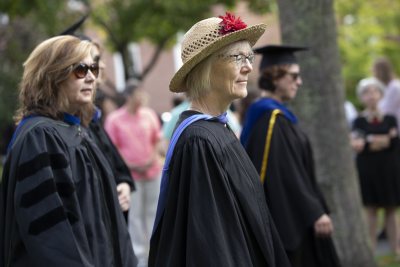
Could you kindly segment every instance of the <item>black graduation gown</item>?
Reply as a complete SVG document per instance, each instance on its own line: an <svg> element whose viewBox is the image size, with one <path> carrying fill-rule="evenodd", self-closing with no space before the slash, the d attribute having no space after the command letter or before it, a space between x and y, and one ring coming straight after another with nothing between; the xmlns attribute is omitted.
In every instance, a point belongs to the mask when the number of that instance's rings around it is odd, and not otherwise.
<svg viewBox="0 0 400 267"><path fill-rule="evenodd" d="M309 140L299 127L280 113L277 117L273 129L264 184L264 188L268 205L273 219L285 248L294 266L339 266L338 259L331 238L315 238L313 228L314 224L319 217L328 212L328 208L316 182L312 152ZM257 121L251 130L246 147L247 152L259 173L261 172L263 158L267 133L272 110L269 110ZM300 253L307 256L303 257L301 265L296 265L297 261L296 256Z"/></svg>
<svg viewBox="0 0 400 267"><path fill-rule="evenodd" d="M281 267L290 266L271 219L265 200L263 190L256 171L240 143L232 131L219 122L201 120L190 125L182 134L176 145L170 165L169 185L166 198L165 211L151 239L150 246L149 266L165 267L196 266L202 266L206 267L255 266ZM181 114L178 124L194 113L190 111L186 111Z"/></svg>
<svg viewBox="0 0 400 267"><path fill-rule="evenodd" d="M59 267L82 266L136 266L137 261L133 251L129 235L118 202L114 178L107 161L100 150L88 136L86 130L79 125L73 125L38 116L30 119L22 126L12 148L7 156L0 189L0 265L7 267L32 267L55 266Z"/></svg>
<svg viewBox="0 0 400 267"><path fill-rule="evenodd" d="M129 169L125 163L122 157L104 129L99 120L92 120L89 125L89 134L103 153L105 157L108 161L113 172L115 179L117 185L121 183L126 183L130 185L131 191L135 190L134 182ZM126 222L128 219L128 211L123 212Z"/></svg>

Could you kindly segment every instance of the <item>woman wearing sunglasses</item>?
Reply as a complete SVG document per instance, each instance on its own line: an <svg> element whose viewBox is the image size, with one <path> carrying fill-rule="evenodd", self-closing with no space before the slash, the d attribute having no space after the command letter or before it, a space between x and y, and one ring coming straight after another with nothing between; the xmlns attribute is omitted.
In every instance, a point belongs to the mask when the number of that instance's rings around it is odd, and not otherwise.
<svg viewBox="0 0 400 267"><path fill-rule="evenodd" d="M15 116L18 125L8 151L0 187L0 266L136 266L136 261L122 213L119 206L115 183L112 171L102 152L88 135L86 128L92 118L94 110L93 102L96 78L99 73L99 68L93 57L93 44L71 36L60 36L46 40L37 46L24 64L24 72L20 86L20 107Z"/></svg>
<svg viewBox="0 0 400 267"><path fill-rule="evenodd" d="M316 183L311 147L308 138L300 128L296 116L284 105L295 97L302 82L300 75L300 67L293 53L306 49L301 47L279 46L273 45L254 50L262 55L260 70L259 86L262 91L262 97L251 105L247 112L241 137L241 141L259 173L272 217L279 233L285 249L293 267L315 267L320 266L329 267L340 266L331 237L333 228L324 199Z"/></svg>

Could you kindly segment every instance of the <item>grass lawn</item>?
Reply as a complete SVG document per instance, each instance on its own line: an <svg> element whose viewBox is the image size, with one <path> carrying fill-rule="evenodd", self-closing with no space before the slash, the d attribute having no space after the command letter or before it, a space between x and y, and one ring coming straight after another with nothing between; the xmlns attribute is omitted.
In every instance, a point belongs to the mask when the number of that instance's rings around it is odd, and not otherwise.
<svg viewBox="0 0 400 267"><path fill-rule="evenodd" d="M377 262L379 267L399 267L400 265L400 261L396 260L394 255L393 254L389 254L387 255L377 256L376 259Z"/></svg>
<svg viewBox="0 0 400 267"><path fill-rule="evenodd" d="M379 248L379 243L381 243L381 251L376 254L379 254L375 256L376 261L379 267L400 267L400 260L396 259L395 255L391 252L388 243L387 245L388 240L382 241L383 240L378 240L378 245L377 245ZM382 229L384 222L384 213L383 209L379 209L381 210L378 210L378 225L377 229ZM397 217L398 223L400 220L400 209L398 209L397 212ZM382 246L382 244L386 244L385 243L387 244Z"/></svg>

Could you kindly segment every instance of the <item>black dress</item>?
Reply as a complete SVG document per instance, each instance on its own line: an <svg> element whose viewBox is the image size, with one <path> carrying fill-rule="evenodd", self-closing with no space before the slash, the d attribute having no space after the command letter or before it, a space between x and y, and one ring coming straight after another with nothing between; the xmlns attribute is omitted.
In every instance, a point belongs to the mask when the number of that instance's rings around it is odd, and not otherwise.
<svg viewBox="0 0 400 267"><path fill-rule="evenodd" d="M244 266L283 267L290 266L267 208L262 186L258 178L258 174L240 143L232 131L219 122L201 120L192 124L183 132L176 145L169 168L169 184L166 197L165 210L151 238L149 262L149 266L164 267L196 266L213 267L233 267ZM181 114L179 123L196 112L186 111Z"/></svg>
<svg viewBox="0 0 400 267"><path fill-rule="evenodd" d="M254 103L248 110L246 121L250 121L250 116L256 116L251 124L245 122L243 130L246 134L246 138L242 140L249 155L260 175L264 164L264 189L267 201L271 214L291 263L295 267L299 266L306 267L317 266L326 267L340 266L338 258L331 238L317 238L314 233L314 223L324 214L328 213L328 208L316 182L312 152L309 140L305 134L298 126L297 119L285 106L272 99L267 98ZM266 136L271 128L269 142ZM266 152L266 142L270 144Z"/></svg>
<svg viewBox="0 0 400 267"><path fill-rule="evenodd" d="M381 207L396 206L400 206L400 165L399 142L398 136L391 139L389 148L379 151L371 151L367 142L363 151L357 155L356 159L363 202L367 206L376 206ZM369 134L388 134L391 128L397 129L396 117L389 115L385 115L382 121L373 123L368 121L366 117L358 117L353 123L353 131L361 132L365 136Z"/></svg>
<svg viewBox="0 0 400 267"><path fill-rule="evenodd" d="M7 267L33 267L54 266L61 267L80 266L131 267L137 264L126 225L118 203L115 180L107 160L97 146L89 137L86 130L77 123L58 121L44 117L36 116L29 119L19 128L17 136L7 156L0 187L0 265Z"/></svg>

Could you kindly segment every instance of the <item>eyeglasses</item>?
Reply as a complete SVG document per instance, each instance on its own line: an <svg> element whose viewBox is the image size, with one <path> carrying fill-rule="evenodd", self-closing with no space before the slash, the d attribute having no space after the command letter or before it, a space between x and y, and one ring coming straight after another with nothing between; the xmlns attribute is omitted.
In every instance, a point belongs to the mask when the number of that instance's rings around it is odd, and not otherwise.
<svg viewBox="0 0 400 267"><path fill-rule="evenodd" d="M101 59L100 55L95 55L93 58L93 59L95 63L99 63Z"/></svg>
<svg viewBox="0 0 400 267"><path fill-rule="evenodd" d="M93 75L97 78L99 74L99 65L96 63L90 65L90 66L84 63L79 63L73 70L73 72L78 79L82 79L86 77L89 70L91 71Z"/></svg>
<svg viewBox="0 0 400 267"><path fill-rule="evenodd" d="M299 77L300 79L300 73L298 72L287 72L287 74L289 74L292 78L295 82Z"/></svg>
<svg viewBox="0 0 400 267"><path fill-rule="evenodd" d="M234 54L232 55L223 55L221 56L232 58L234 58L235 63L239 66L242 66L246 64L246 59L248 60L251 65L254 61L255 56L254 54L250 54L246 56L247 55L239 54Z"/></svg>

